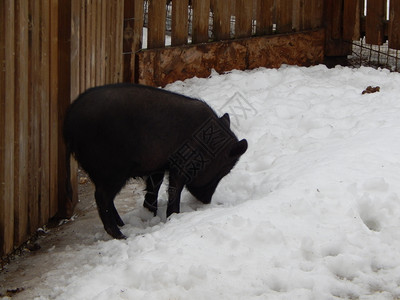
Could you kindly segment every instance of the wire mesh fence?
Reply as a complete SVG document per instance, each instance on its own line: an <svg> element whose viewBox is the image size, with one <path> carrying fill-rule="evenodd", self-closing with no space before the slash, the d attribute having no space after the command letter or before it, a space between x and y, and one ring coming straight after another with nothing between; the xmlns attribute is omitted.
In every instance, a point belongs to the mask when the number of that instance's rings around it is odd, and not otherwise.
<svg viewBox="0 0 400 300"><path fill-rule="evenodd" d="M380 46L368 44L365 42L365 38L362 38L358 41L353 41L352 46L352 54L348 57L348 61L349 65L354 67L367 66L378 68L384 68L388 69L392 71L400 72L400 50L390 49L387 42Z"/></svg>

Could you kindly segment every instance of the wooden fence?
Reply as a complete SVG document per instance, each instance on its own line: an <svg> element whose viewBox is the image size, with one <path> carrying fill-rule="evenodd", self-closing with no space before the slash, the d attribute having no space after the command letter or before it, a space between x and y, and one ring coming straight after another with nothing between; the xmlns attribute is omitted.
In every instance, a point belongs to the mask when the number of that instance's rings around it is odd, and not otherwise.
<svg viewBox="0 0 400 300"><path fill-rule="evenodd" d="M65 186L65 153L61 132L64 115L67 106L80 92L89 87L122 80L122 48L123 0L111 1L87 0L51 0L47 1L27 0L1 0L0 5L0 205L0 257L12 251L14 247L24 242L53 216L65 217L71 215L77 199L66 199ZM72 180L76 191L76 181Z"/></svg>
<svg viewBox="0 0 400 300"><path fill-rule="evenodd" d="M164 85L179 79L183 79L194 76L207 76L213 68L220 72L232 69L246 69L260 66L275 67L283 63L309 65L322 62L323 56L324 37L323 32L323 0L294 1L290 0L192 0L190 6L188 0L172 0L171 48L165 48L166 20L166 6L164 1L148 0L148 33L147 40L148 50L138 51L142 48L140 38L133 39L130 47L135 55L131 55L130 64L130 74L124 79L151 85ZM143 19L143 0L126 0L132 10L128 15L131 21L126 22L125 27L136 33L138 37L142 37Z"/></svg>

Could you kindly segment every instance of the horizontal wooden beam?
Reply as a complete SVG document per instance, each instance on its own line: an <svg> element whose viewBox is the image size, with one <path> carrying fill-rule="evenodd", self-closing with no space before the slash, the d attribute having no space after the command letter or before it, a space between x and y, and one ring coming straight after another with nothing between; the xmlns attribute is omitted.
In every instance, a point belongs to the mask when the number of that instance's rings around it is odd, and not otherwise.
<svg viewBox="0 0 400 300"><path fill-rule="evenodd" d="M235 40L165 48L140 51L137 55L139 69L137 74L139 83L154 86L164 86L177 80L182 80L193 77L208 77L213 69L220 73L235 69L243 70L261 67L276 68L284 64L306 66L322 63L324 58L324 29L320 29L305 32L247 38Z"/></svg>

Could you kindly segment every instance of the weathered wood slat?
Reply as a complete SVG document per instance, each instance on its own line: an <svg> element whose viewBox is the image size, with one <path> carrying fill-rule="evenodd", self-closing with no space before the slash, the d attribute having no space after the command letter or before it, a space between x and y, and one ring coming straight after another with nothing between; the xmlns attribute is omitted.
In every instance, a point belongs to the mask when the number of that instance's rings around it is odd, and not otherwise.
<svg viewBox="0 0 400 300"><path fill-rule="evenodd" d="M256 34L259 35L265 35L272 34L274 19L273 21L274 0L257 0L256 23Z"/></svg>
<svg viewBox="0 0 400 300"><path fill-rule="evenodd" d="M359 7L359 0L345 0L344 2L343 13L343 36L344 40L348 41L352 41L354 36L357 35L357 25L359 28L359 13L360 13L358 9ZM357 36L356 39L358 39Z"/></svg>
<svg viewBox="0 0 400 300"><path fill-rule="evenodd" d="M253 5L253 1L243 0L236 0L236 10L235 33L235 37L238 38L250 37L252 34L252 25Z"/></svg>
<svg viewBox="0 0 400 300"><path fill-rule="evenodd" d="M95 86L101 85L102 83L101 76L102 78L102 59L103 59L101 51L101 31L102 27L101 23L105 22L106 20L102 18L102 13L104 2L105 1L99 1L95 7L96 11L94 20L95 22L94 32L95 30L95 52L93 53L95 58ZM77 94L76 93L76 92L71 90L71 95ZM74 71L75 70L71 70L72 75ZM72 14L72 19L74 15L75 14ZM74 84L72 84L73 88Z"/></svg>
<svg viewBox="0 0 400 300"><path fill-rule="evenodd" d="M55 216L58 210L58 167L58 137L61 126L58 122L58 76L55 74L58 74L58 0L51 0L50 3L50 72L50 137L50 186L49 190L50 198L49 217ZM80 77L78 73L78 78ZM78 15L79 17L79 10Z"/></svg>
<svg viewBox="0 0 400 300"><path fill-rule="evenodd" d="M86 1L80 1L80 48L79 53L80 77L79 75L80 81L79 83L80 87L80 92L83 92L86 88L86 63L85 65L86 57L86 24Z"/></svg>
<svg viewBox="0 0 400 300"><path fill-rule="evenodd" d="M302 8L300 11L301 26L299 27L303 30L308 30L322 27L323 13L323 0L301 0Z"/></svg>
<svg viewBox="0 0 400 300"><path fill-rule="evenodd" d="M41 53L40 57L41 71L40 75L41 87L39 102L40 104L40 203L39 226L46 224L49 218L49 209L50 205L49 188L50 162L50 140L49 136L50 130L49 115L50 117L49 108L49 101L50 88L49 84L50 76L50 40L49 42L50 34L50 1L43 1L42 3L40 15L40 43Z"/></svg>
<svg viewBox="0 0 400 300"><path fill-rule="evenodd" d="M31 41L29 49L30 54L30 71L29 76L31 79L30 81L29 92L31 96L29 100L29 109L31 113L31 118L29 119L30 125L29 144L30 142L29 173L29 194L29 221L30 233L33 233L39 227L40 183L40 172L38 172L40 165L40 74L41 70L40 61L40 1L30 1L31 26L30 37Z"/></svg>
<svg viewBox="0 0 400 300"><path fill-rule="evenodd" d="M28 187L27 183L29 179L28 169L29 135L28 83L28 72L27 68L28 64L28 6L24 4L23 0L15 0L16 40L16 47L15 51L16 55L15 64L15 82L17 87L15 91L15 174L15 199L14 203L15 219L15 224L14 243L19 244L25 241L28 235L27 229L28 227Z"/></svg>
<svg viewBox="0 0 400 300"><path fill-rule="evenodd" d="M58 54L59 58L58 75L57 73L59 83L58 88L58 121L60 125L63 122L66 110L71 101L71 17L71 1L59 1L58 12ZM77 184L76 173L72 172L71 175L71 181L72 187L75 192L73 195L73 199L67 199L66 186L66 159L65 148L61 132L59 133L58 140L58 164L60 172L58 178L59 195L58 200L58 216L63 217L71 217L75 206L78 200L77 193Z"/></svg>
<svg viewBox="0 0 400 300"><path fill-rule="evenodd" d="M384 31L385 9L385 0L368 0L367 5L366 28L366 43L378 45L382 45L384 41Z"/></svg>
<svg viewBox="0 0 400 300"><path fill-rule="evenodd" d="M125 0L124 5L124 20L123 53L124 66L123 69L123 82L127 82L131 81L132 77L132 70L130 64L131 60L134 55L131 50L133 41L134 33L133 29L134 25L134 18L135 0Z"/></svg>
<svg viewBox="0 0 400 300"><path fill-rule="evenodd" d="M112 34L112 24L109 20L111 19L113 13L112 11L112 7L113 3L109 1L107 1L107 6L106 19L105 24L106 22L106 46L105 53L107 60L106 58L105 65L105 75L106 73L105 79L105 83L110 83L111 81L111 71L112 65L111 67L112 61L112 44L110 43Z"/></svg>
<svg viewBox="0 0 400 300"><path fill-rule="evenodd" d="M231 4L231 0L212 0L213 16L213 29L214 39L218 41L219 40L225 40L230 38L230 24L231 14L230 10Z"/></svg>
<svg viewBox="0 0 400 300"><path fill-rule="evenodd" d="M131 60L130 65L132 72L131 82L135 82L137 80L136 71L137 68L136 63L136 52L142 47L143 25L144 21L143 12L144 11L143 4L143 0L135 0L134 16L133 39L131 50L133 54Z"/></svg>
<svg viewBox="0 0 400 300"><path fill-rule="evenodd" d="M293 1L291 0L278 0L280 1L276 1L276 14L277 18L276 25L276 29L277 33L287 33L292 31L292 27L293 5Z"/></svg>
<svg viewBox="0 0 400 300"><path fill-rule="evenodd" d="M166 2L157 0L149 0L148 17L148 48L150 49L164 47L165 45L165 35L166 13Z"/></svg>
<svg viewBox="0 0 400 300"><path fill-rule="evenodd" d="M99 60L100 70L97 71L100 73L100 84L104 84L106 81L106 59L107 61L106 52L106 40L107 42L106 33L106 27L107 21L106 23L107 9L107 5L106 1L102 1L101 4L101 20L103 20L99 26L101 31L100 40L100 58Z"/></svg>
<svg viewBox="0 0 400 300"><path fill-rule="evenodd" d="M123 32L122 30L123 26L124 4L124 0L118 0L117 2L115 15L117 19L115 23L116 28L115 33L115 62L114 77L113 82L121 82L122 80L123 70L122 72L123 66L123 55L122 57L123 49Z"/></svg>
<svg viewBox="0 0 400 300"><path fill-rule="evenodd" d="M193 15L192 30L192 43L203 43L209 40L208 32L209 24L210 0L192 0Z"/></svg>
<svg viewBox="0 0 400 300"><path fill-rule="evenodd" d="M6 49L5 54L5 88L5 107L4 111L5 133L4 137L5 141L4 150L4 159L5 163L4 172L4 180L5 190L3 199L5 203L4 215L6 224L4 234L5 243L4 244L6 252L11 250L14 242L14 159L14 118L15 108L14 104L15 94L15 36L14 21L15 5L14 0L6 0L5 28L7 28L5 36L5 45Z"/></svg>
<svg viewBox="0 0 400 300"><path fill-rule="evenodd" d="M5 216L7 208L5 198L5 159L4 161L5 155L5 97L5 39L5 20L6 6L4 1L1 1L0 4L0 257L1 257L8 252L8 245L6 245L5 237L6 227L6 222L7 220Z"/></svg>
<svg viewBox="0 0 400 300"><path fill-rule="evenodd" d="M189 0L173 0L172 3L172 13L171 44L172 46L181 45L187 44L188 40L188 8Z"/></svg>
<svg viewBox="0 0 400 300"><path fill-rule="evenodd" d="M80 92L80 59L81 57L80 52L83 47L82 47L80 43L81 41L80 36L81 28L81 19L80 15L81 11L80 0L71 0L71 59L70 57L71 63L71 99L76 99ZM98 70L98 74L96 80L98 82L100 82L100 73ZM101 51L100 43L98 43L98 51ZM99 66L101 64L100 56L98 57ZM101 29L101 26L97 26L98 28L96 31L99 31L99 28ZM100 33L98 33L98 40L100 40Z"/></svg>
<svg viewBox="0 0 400 300"><path fill-rule="evenodd" d="M292 30L296 32L296 31L300 31L304 29L304 20L303 16L304 8L304 0L300 0L298 1L294 1L293 4L292 24Z"/></svg>
<svg viewBox="0 0 400 300"><path fill-rule="evenodd" d="M0 253L4 254L9 252L13 249L14 239L14 94L15 58L14 47L15 43L14 36L14 0L7 0L0 3L0 24L1 28L0 47L0 54L2 69L1 67L0 96L0 166Z"/></svg>
<svg viewBox="0 0 400 300"><path fill-rule="evenodd" d="M343 17L343 39L347 41L358 40L360 39L360 23L361 17L360 4L360 0L344 0Z"/></svg>
<svg viewBox="0 0 400 300"><path fill-rule="evenodd" d="M85 64L85 88L87 88L91 86L91 57L92 49L90 45L91 41L91 24L92 4L92 0L88 0L86 1L85 14L85 25L86 23L85 30L85 44L84 46L86 50L85 53L85 58L83 61Z"/></svg>
<svg viewBox="0 0 400 300"><path fill-rule="evenodd" d="M389 24L389 46L390 48L400 50L400 1L395 1L391 0L390 3Z"/></svg>
<svg viewBox="0 0 400 300"><path fill-rule="evenodd" d="M96 86L96 77L97 65L96 54L97 50L96 43L96 30L97 22L96 24L97 8L97 2L96 0L92 0L90 4L90 12L89 16L90 20L90 28L89 26L90 34L90 39L88 40L89 44L89 48L90 50L89 54L90 60L89 58L90 68L89 66L90 74L90 87L92 87ZM112 4L115 1L111 1Z"/></svg>

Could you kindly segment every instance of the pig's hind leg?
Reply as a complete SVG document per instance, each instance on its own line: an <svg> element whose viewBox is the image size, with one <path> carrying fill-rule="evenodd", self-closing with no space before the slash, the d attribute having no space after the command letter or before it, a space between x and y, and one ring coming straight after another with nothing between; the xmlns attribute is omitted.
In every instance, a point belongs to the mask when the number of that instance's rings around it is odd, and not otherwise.
<svg viewBox="0 0 400 300"><path fill-rule="evenodd" d="M96 187L95 196L99 214L104 226L104 228L108 234L117 239L122 239L126 238L121 232L118 227L123 225L123 222L120 217L115 207L113 202L115 197L124 184L123 182L119 184L109 185L110 184L105 185L95 183Z"/></svg>

